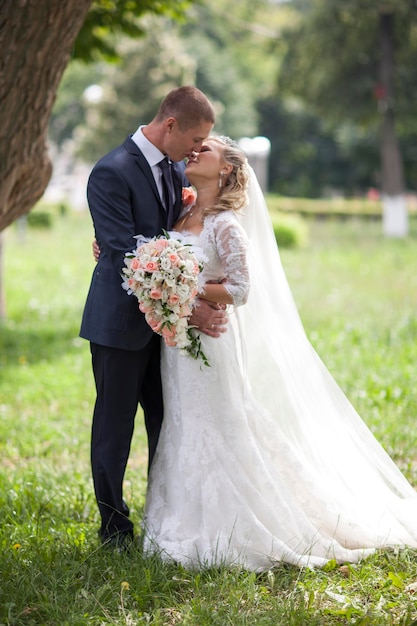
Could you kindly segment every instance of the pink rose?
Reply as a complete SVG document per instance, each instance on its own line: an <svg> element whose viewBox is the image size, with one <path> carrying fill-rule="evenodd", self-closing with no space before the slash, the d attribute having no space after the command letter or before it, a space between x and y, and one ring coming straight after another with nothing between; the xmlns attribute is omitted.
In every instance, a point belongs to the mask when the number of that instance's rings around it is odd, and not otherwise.
<svg viewBox="0 0 417 626"><path fill-rule="evenodd" d="M158 270L158 263L155 261L148 261L145 265L145 270L149 272L152 272Z"/></svg>
<svg viewBox="0 0 417 626"><path fill-rule="evenodd" d="M178 295L177 294L173 294L169 296L168 301L169 304L176 304L178 303L180 299Z"/></svg>
<svg viewBox="0 0 417 626"><path fill-rule="evenodd" d="M151 314L147 314L146 316L146 320L149 325L154 332L157 333L161 330L161 322Z"/></svg>
<svg viewBox="0 0 417 626"><path fill-rule="evenodd" d="M152 288L149 294L152 299L157 300L161 299L162 294L162 290L160 288L156 287Z"/></svg>
<svg viewBox="0 0 417 626"><path fill-rule="evenodd" d="M168 255L169 261L170 259L171 264L175 266L176 265L179 263L179 259L178 255L174 252Z"/></svg>
<svg viewBox="0 0 417 626"><path fill-rule="evenodd" d="M182 190L182 203L184 207L188 206L194 202L195 202L197 196L195 190L191 187L183 187Z"/></svg>
<svg viewBox="0 0 417 626"><path fill-rule="evenodd" d="M175 328L166 325L162 328L161 333L165 340L166 339L173 340L176 335L176 333Z"/></svg>
<svg viewBox="0 0 417 626"><path fill-rule="evenodd" d="M160 239L156 239L156 247L158 250L162 250L166 248L168 246L168 242L166 239L162 238Z"/></svg>
<svg viewBox="0 0 417 626"><path fill-rule="evenodd" d="M131 259L130 268L134 271L141 268L141 264L139 259L135 257Z"/></svg>
<svg viewBox="0 0 417 626"><path fill-rule="evenodd" d="M139 308L141 312L145 313L149 313L152 311L152 307L145 305L142 301L139 305Z"/></svg>

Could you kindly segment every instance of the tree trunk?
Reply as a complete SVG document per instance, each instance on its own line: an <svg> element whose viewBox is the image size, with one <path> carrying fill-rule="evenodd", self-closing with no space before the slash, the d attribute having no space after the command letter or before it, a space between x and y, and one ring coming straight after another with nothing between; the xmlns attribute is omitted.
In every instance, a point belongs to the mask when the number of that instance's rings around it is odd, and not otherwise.
<svg viewBox="0 0 417 626"><path fill-rule="evenodd" d="M93 0L0 0L0 165L0 231L20 216L28 212L42 195L49 181L52 167L47 148L47 135L48 123L56 92L63 72L69 60L72 46Z"/></svg>
<svg viewBox="0 0 417 626"><path fill-rule="evenodd" d="M394 13L382 13L380 17L381 52L380 78L383 97L379 105L382 116L381 135L382 194L383 214L383 231L385 235L393 237L405 237L408 233L408 219L406 201L404 191L404 182L403 167L399 144L395 131L394 101L393 86L393 70L394 66L393 53L393 35Z"/></svg>
<svg viewBox="0 0 417 626"><path fill-rule="evenodd" d="M5 292L3 281L3 261L4 253L3 255L4 239L3 234L4 233L0 232L0 322L4 320L6 315L6 311Z"/></svg>

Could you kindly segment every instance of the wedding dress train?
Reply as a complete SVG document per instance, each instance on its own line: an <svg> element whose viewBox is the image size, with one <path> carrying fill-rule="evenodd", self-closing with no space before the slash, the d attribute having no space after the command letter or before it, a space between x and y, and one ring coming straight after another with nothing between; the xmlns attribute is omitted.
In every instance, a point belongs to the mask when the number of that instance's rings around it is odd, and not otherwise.
<svg viewBox="0 0 417 626"><path fill-rule="evenodd" d="M262 231L261 246L249 259L251 285L248 304L230 308L229 329L219 338L201 337L202 347L210 363L209 367L176 349L163 346L162 359L165 417L150 476L145 511L145 550L176 561L190 568L236 564L260 572L281 561L303 566L322 566L333 558L339 562L354 562L382 547L406 545L417 548L417 494L356 413L307 340L295 308L267 225ZM201 235L184 234L180 236L205 252L204 281L231 275L234 303L245 302L248 277L242 262L248 244L234 214L228 213L206 217ZM279 302L269 302L266 293L279 289ZM258 276L256 265L262 255L263 274ZM264 268L274 263L270 276ZM226 238L233 233L231 244Z"/></svg>

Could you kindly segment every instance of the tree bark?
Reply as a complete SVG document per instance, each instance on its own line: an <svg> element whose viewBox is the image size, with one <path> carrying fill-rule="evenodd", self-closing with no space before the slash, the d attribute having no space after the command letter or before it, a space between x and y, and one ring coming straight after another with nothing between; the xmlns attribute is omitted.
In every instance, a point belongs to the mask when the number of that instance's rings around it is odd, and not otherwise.
<svg viewBox="0 0 417 626"><path fill-rule="evenodd" d="M3 271L3 232L0 231L0 322L4 320L6 315L5 288L4 290L3 279L4 274Z"/></svg>
<svg viewBox="0 0 417 626"><path fill-rule="evenodd" d="M380 111L382 115L381 134L381 149L383 221L384 235L402 237L408 233L408 223L406 201L404 191L404 178L402 158L398 140L395 130L394 96L393 77L394 70L393 39L394 21L395 17L393 13L381 13L380 20L381 48L380 81L383 96L379 104Z"/></svg>
<svg viewBox="0 0 417 626"><path fill-rule="evenodd" d="M73 43L84 21L93 0L0 0L0 215L0 231L20 216L26 214L42 195L49 181L52 169L47 147L47 135L48 123L56 92L63 72L69 60Z"/></svg>

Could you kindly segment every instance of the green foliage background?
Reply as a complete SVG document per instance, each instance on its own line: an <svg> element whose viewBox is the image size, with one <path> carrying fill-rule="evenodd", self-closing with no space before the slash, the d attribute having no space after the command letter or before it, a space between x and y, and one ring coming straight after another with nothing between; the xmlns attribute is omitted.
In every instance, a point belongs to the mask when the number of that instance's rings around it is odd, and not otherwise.
<svg viewBox="0 0 417 626"><path fill-rule="evenodd" d="M417 8L408 0L390 1L381 6L371 2L320 0L277 3L267 0L246 0L232 5L224 0L192 2L155 3L156 15L142 14L143 2L97 0L75 47L74 60L68 68L60 88L50 127L50 138L60 146L71 146L72 152L92 162L119 143L141 123L148 122L166 91L182 82L193 83L205 91L215 105L218 119L216 130L233 137L266 135L272 143L269 171L270 190L284 195L318 197L338 192L351 197L381 185L379 137L382 111L375 95L379 79L379 58L378 21L380 10L392 10L395 16L395 116L404 164L407 189L416 190L416 125L413 106L417 87L415 57L417 45ZM103 89L101 103L89 101L83 94L90 84L99 84ZM93 42L92 64L87 67L78 58L86 56ZM97 57L97 46L106 56ZM122 12L123 20L116 22Z"/></svg>

